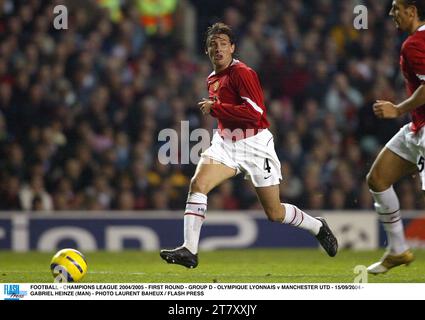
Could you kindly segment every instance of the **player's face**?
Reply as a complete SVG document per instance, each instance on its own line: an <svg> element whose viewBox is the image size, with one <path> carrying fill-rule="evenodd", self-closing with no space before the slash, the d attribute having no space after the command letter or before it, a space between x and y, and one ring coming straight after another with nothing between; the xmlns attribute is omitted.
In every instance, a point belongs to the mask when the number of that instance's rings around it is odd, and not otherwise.
<svg viewBox="0 0 425 320"><path fill-rule="evenodd" d="M230 42L230 38L225 34L219 34L211 37L208 43L207 49L207 53L211 61L214 65L216 69L221 70L229 66L233 58L233 54L235 49L235 45Z"/></svg>
<svg viewBox="0 0 425 320"><path fill-rule="evenodd" d="M413 22L412 13L412 7L407 6L404 4L404 0L394 0L392 4L392 7L389 13L389 14L393 19L395 23L397 28L403 31L408 31Z"/></svg>

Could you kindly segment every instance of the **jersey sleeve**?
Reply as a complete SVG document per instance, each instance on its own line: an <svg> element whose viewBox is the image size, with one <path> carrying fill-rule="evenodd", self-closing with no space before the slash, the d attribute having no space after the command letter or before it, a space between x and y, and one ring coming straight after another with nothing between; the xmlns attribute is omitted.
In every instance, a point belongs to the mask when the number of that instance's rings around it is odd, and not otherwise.
<svg viewBox="0 0 425 320"><path fill-rule="evenodd" d="M264 112L262 89L257 76L253 70L242 68L238 68L232 73L231 78L232 85L239 96L240 96L242 103L237 105L216 101L213 106L211 114L217 118L224 118L229 120L233 120L253 122L257 123L261 118Z"/></svg>
<svg viewBox="0 0 425 320"><path fill-rule="evenodd" d="M404 48L404 55L408 63L408 64L412 71L418 77L422 84L425 84L425 44L417 42L412 42Z"/></svg>

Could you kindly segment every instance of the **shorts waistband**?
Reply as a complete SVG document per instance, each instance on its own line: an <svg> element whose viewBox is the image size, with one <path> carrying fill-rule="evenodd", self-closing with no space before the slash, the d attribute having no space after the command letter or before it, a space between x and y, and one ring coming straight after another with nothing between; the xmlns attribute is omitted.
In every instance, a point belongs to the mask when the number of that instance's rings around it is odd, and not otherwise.
<svg viewBox="0 0 425 320"><path fill-rule="evenodd" d="M234 142L251 137L252 137L263 131L267 129L268 128L249 128L251 129L239 130L237 129L232 131L228 130L219 132L220 137L224 140L230 140L231 138L232 142Z"/></svg>

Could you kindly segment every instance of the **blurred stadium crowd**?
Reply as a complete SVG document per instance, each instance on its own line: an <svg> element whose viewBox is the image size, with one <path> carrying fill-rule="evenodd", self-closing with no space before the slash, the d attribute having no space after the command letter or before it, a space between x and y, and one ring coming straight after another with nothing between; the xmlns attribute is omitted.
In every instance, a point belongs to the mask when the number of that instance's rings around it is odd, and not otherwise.
<svg viewBox="0 0 425 320"><path fill-rule="evenodd" d="M180 128L181 121L189 119L191 129L202 127L211 130L215 127L215 119L201 116L196 103L207 95L205 79L212 69L203 51L203 36L209 24L222 20L232 26L237 36L237 56L259 73L264 90L277 153L283 164L282 199L306 209L372 209L372 201L364 178L378 151L408 118L392 121L375 119L371 107L376 98L399 101L405 97L404 85L399 70L399 49L403 39L387 16L390 1L312 0L260 0L256 1L232 0L68 0L57 1L27 0L0 0L0 210L106 210L183 209L190 180L196 165L161 165L157 159L159 147L158 132L165 128ZM223 184L209 195L208 209L255 209L260 207L250 184L238 177ZM396 186L403 210L424 208L418 180L407 178ZM353 7L361 2L368 7L368 30L354 30ZM68 30L56 30L53 26L54 6L65 4L69 12Z"/></svg>

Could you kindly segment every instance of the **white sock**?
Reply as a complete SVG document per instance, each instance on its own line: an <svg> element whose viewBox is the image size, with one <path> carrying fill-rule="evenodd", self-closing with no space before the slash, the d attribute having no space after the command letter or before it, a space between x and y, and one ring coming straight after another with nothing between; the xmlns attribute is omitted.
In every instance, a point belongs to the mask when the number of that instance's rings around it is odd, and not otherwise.
<svg viewBox="0 0 425 320"><path fill-rule="evenodd" d="M201 228L204 220L206 216L207 202L207 196L201 193L189 193L187 200L186 207L184 215L184 242L183 246L190 250L193 254L197 254L198 250L198 246Z"/></svg>
<svg viewBox="0 0 425 320"><path fill-rule="evenodd" d="M285 210L285 217L282 223L287 224L304 229L310 231L313 235L317 235L322 225L322 222L310 216L301 210L297 207L291 204L283 203Z"/></svg>
<svg viewBox="0 0 425 320"><path fill-rule="evenodd" d="M409 249L405 239L403 224L401 218L399 200L392 186L388 189L381 192L375 192L371 190L370 191L373 197L375 209L379 215L379 219L382 224L387 235L389 251L393 254L400 254Z"/></svg>

